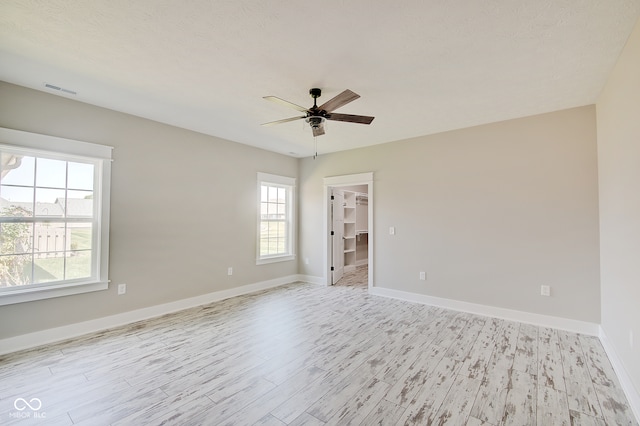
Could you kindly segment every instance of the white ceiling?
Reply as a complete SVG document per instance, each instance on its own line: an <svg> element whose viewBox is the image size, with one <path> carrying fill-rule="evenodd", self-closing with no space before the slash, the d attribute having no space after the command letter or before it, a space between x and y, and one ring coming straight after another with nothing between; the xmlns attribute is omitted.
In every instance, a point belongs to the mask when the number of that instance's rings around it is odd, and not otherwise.
<svg viewBox="0 0 640 426"><path fill-rule="evenodd" d="M285 154L303 157L314 154L311 130L300 121L264 128L261 123L300 115L297 111L261 99L271 94L306 107L313 105L307 91L314 86L324 89L319 104L349 88L362 97L335 112L376 116L371 126L329 121L325 135L318 137L318 150L321 154L594 103L640 13L640 0L494 0L472 1L430 0L324 0L320 2L293 0L74 0L1 0L0 5L0 79L9 82ZM45 82L77 92L75 96L44 87Z"/></svg>

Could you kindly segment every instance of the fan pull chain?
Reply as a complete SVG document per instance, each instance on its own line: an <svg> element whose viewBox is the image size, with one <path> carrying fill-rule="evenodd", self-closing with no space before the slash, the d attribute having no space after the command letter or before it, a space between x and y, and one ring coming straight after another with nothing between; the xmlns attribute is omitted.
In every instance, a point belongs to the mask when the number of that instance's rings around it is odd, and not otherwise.
<svg viewBox="0 0 640 426"><path fill-rule="evenodd" d="M314 136L314 151L315 153L313 157L314 161L316 159L318 154L317 153L317 136Z"/></svg>

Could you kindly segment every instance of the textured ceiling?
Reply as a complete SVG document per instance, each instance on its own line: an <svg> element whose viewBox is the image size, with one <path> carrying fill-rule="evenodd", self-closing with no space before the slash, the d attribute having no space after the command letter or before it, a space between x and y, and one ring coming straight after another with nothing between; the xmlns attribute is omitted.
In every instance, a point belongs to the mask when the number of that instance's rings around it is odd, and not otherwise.
<svg viewBox="0 0 640 426"><path fill-rule="evenodd" d="M313 155L313 136L302 120L265 128L260 123L296 116L297 111L261 99L270 94L307 107L313 105L307 91L313 86L324 89L320 104L348 88L362 97L335 112L376 116L371 126L329 121L325 135L318 137L318 150L321 154L594 103L640 13L640 0L492 0L459 2L447 0L326 0L319 2L292 0L253 1L249 0L135 0L1 0L0 5L0 79L74 99L290 155L305 156ZM45 82L74 91L74 95L44 88Z"/></svg>

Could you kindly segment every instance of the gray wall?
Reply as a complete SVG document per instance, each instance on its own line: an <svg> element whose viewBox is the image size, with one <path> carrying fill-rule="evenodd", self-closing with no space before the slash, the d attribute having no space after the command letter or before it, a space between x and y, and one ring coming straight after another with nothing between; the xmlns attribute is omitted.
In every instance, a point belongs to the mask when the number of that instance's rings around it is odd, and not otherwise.
<svg viewBox="0 0 640 426"><path fill-rule="evenodd" d="M323 177L374 171L374 220L373 229L375 286L499 307L598 323L600 319L599 258L596 128L595 107L578 108L423 137L300 160L300 258L310 258L310 265L300 262L301 273L313 276L323 276L323 222ZM552 297L540 297L540 284L552 286ZM419 271L427 271L427 281L419 281ZM396 236L389 235L389 226L396 226Z"/></svg>
<svg viewBox="0 0 640 426"><path fill-rule="evenodd" d="M112 282L110 290L0 307L0 338L56 327L289 275L297 273L297 261L256 266L256 175L258 171L297 177L298 163L296 159L78 102L0 82L0 127L10 128L114 146L111 216L110 275ZM127 295L116 296L117 283L127 283ZM234 267L234 275L227 276L228 266Z"/></svg>
<svg viewBox="0 0 640 426"><path fill-rule="evenodd" d="M110 275L114 283L128 283L128 295L117 297L115 290L9 306L0 308L0 324L12 321L11 330L0 333L4 337L95 318L297 273L322 277L323 241L322 229L323 177L374 171L375 223L369 225L375 240L374 265L376 286L524 311L594 322L600 321L595 107L591 106L530 117L301 160L299 160L4 83L0 87L0 126L116 146L113 165ZM298 262L255 266L255 173L259 171L295 176L299 173L299 231ZM552 285L552 298L540 297L540 284ZM418 271L427 271L427 281L418 281ZM396 236L388 235L388 226L396 226ZM234 266L234 276L226 276L227 266Z"/></svg>
<svg viewBox="0 0 640 426"><path fill-rule="evenodd" d="M602 328L608 340L621 360L635 387L636 395L640 394L640 176L640 77L640 20L628 42L597 103L598 147L600 202L602 314ZM633 347L630 341L630 331L634 334Z"/></svg>

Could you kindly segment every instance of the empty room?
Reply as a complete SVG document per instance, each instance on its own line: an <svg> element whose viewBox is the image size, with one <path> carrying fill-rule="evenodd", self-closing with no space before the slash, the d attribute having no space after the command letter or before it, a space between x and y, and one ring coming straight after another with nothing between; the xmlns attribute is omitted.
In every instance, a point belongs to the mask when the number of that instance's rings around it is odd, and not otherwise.
<svg viewBox="0 0 640 426"><path fill-rule="evenodd" d="M640 0L576 1L491 0L483 2L327 0L323 2L235 0L155 1L3 0L0 4L0 425L638 425L640 414Z"/></svg>

